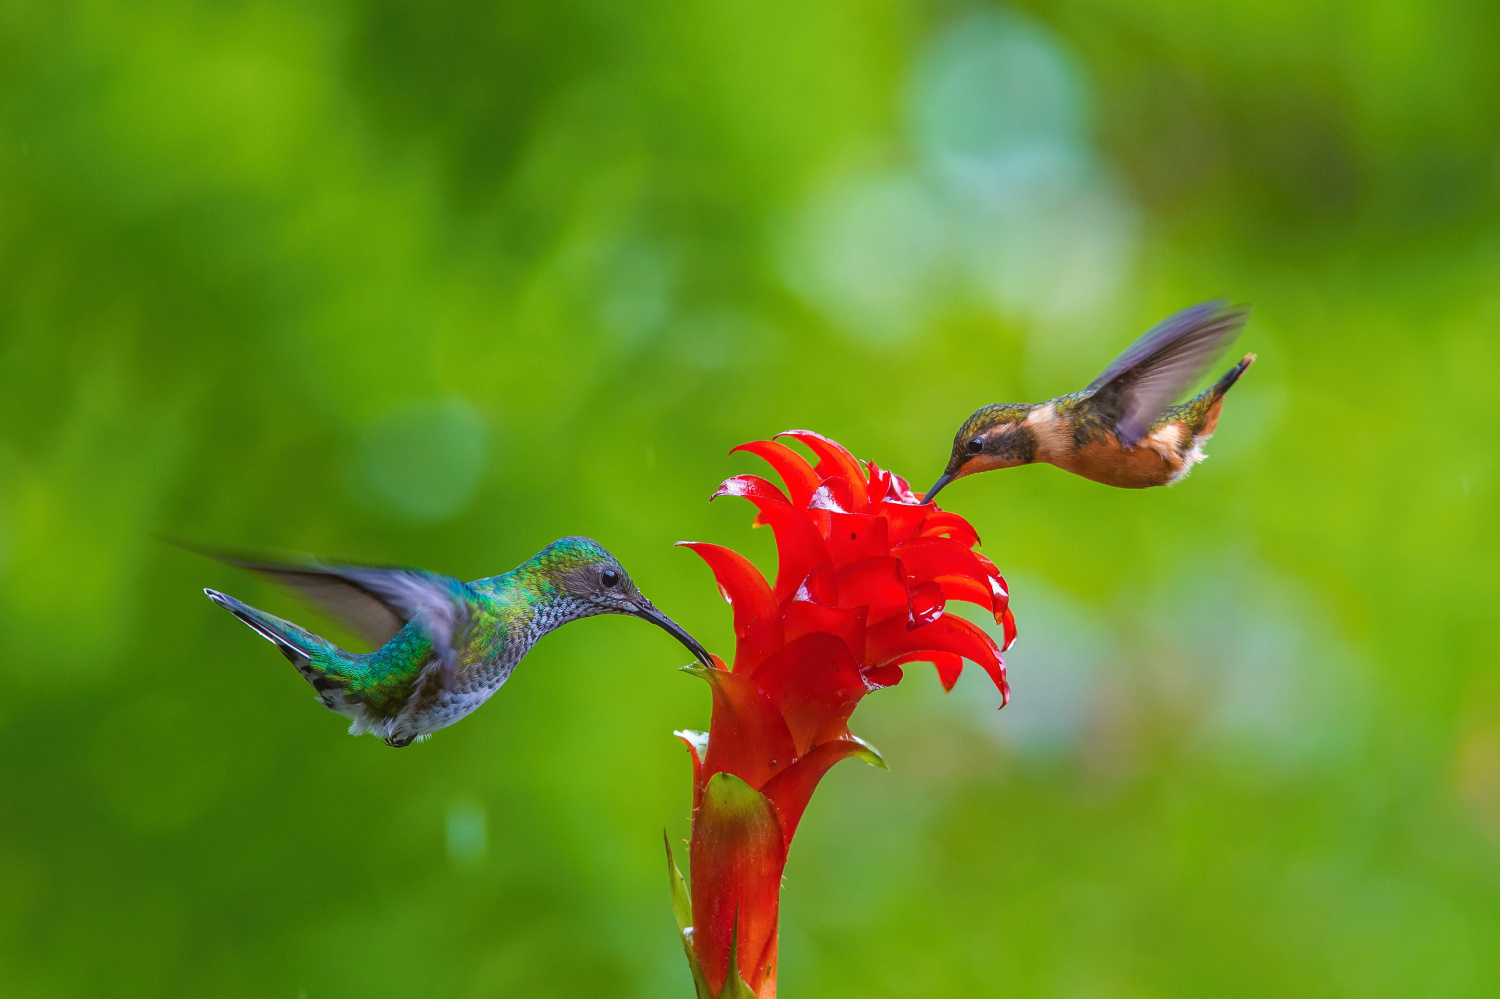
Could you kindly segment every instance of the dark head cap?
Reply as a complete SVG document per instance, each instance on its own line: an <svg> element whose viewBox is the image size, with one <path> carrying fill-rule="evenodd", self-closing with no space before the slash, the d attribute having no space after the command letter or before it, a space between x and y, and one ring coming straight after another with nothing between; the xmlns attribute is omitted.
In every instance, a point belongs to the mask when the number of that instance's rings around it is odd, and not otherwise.
<svg viewBox="0 0 1500 999"><path fill-rule="evenodd" d="M612 613L628 614L650 621L673 635L705 665L713 669L710 655L693 637L659 610L643 595L619 562L598 543L586 537L568 537L553 543L536 556L536 560L564 591L587 607L587 614Z"/></svg>
<svg viewBox="0 0 1500 999"><path fill-rule="evenodd" d="M1036 458L1036 437L1024 423L1034 407L1029 404L992 404L978 410L965 421L955 436L950 458L943 474L925 496L922 502L931 502L940 490L953 480L977 472L1029 463Z"/></svg>

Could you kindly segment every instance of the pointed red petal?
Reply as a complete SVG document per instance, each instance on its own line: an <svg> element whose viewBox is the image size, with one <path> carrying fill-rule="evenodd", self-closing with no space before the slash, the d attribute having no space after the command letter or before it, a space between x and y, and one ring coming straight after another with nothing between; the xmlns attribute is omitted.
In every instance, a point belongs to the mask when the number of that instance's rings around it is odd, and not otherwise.
<svg viewBox="0 0 1500 999"><path fill-rule="evenodd" d="M812 569L828 562L826 543L808 519L788 506L764 509L762 513L775 534L778 552L778 573L772 593L779 605L793 595Z"/></svg>
<svg viewBox="0 0 1500 999"><path fill-rule="evenodd" d="M1002 625L1004 635L1003 650L1008 650L1016 639L1016 626L1014 617L1010 610L1009 588L1005 580L996 570L990 579L995 620ZM982 560L993 569L993 564L987 559Z"/></svg>
<svg viewBox="0 0 1500 999"><path fill-rule="evenodd" d="M924 537L894 545L890 553L901 559L906 573L914 579L923 580L949 575L963 575L984 583L985 589L989 589L992 574L986 567L987 560L952 539L937 537Z"/></svg>
<svg viewBox="0 0 1500 999"><path fill-rule="evenodd" d="M947 593L937 582L927 581L910 588L909 593L910 606L908 628L914 628L931 623L941 617L945 610L947 598Z"/></svg>
<svg viewBox="0 0 1500 999"><path fill-rule="evenodd" d="M939 676L940 682L945 691L951 691L959 678L963 667L963 658L955 654L943 653L935 653L932 657L932 661Z"/></svg>
<svg viewBox="0 0 1500 999"><path fill-rule="evenodd" d="M828 634L842 641L854 656L862 658L866 644L866 607L845 608L823 604L815 598L794 600L787 604L784 614L784 640L788 645L806 635L820 633ZM822 573L816 571L809 578L810 582ZM757 680L764 688L765 682L757 675Z"/></svg>
<svg viewBox="0 0 1500 999"><path fill-rule="evenodd" d="M884 765L868 746L854 737L847 736L821 744L789 770L772 780L762 793L774 803L782 826L785 844L789 847L797 827L813 792L823 776L834 764L852 756L859 756L880 766Z"/></svg>
<svg viewBox="0 0 1500 999"><path fill-rule="evenodd" d="M765 662L756 673L756 681L782 714L791 733L799 757L815 745L838 737L846 731L847 720L867 690L859 671L860 663L844 642L831 634L814 632L795 640ZM782 759L781 770L785 769L789 761Z"/></svg>
<svg viewBox="0 0 1500 999"><path fill-rule="evenodd" d="M918 536L925 526L929 514L935 509L933 506L886 501L881 504L873 511L887 521L889 539L892 544L908 541Z"/></svg>
<svg viewBox="0 0 1500 999"><path fill-rule="evenodd" d="M805 509L812 494L820 483L819 477L805 459L793 449L776 441L752 441L732 448L730 453L744 451L757 455L768 462L783 480L792 504L799 509Z"/></svg>
<svg viewBox="0 0 1500 999"><path fill-rule="evenodd" d="M796 510L782 499L779 492L765 480L752 476L739 476L726 481L714 496L727 495L743 496L755 504L760 513L759 519L770 526L776 538L778 553L778 572L773 594L778 604L794 593L813 567L828 561L826 542L804 512Z"/></svg>
<svg viewBox="0 0 1500 999"><path fill-rule="evenodd" d="M908 481L904 477L891 472L891 481L888 489L887 500L902 504L921 505L920 496L913 492ZM929 505L935 508L935 504Z"/></svg>
<svg viewBox="0 0 1500 999"><path fill-rule="evenodd" d="M863 512L869 501L867 491L865 474L857 459L838 443L815 432L804 430L794 430L781 433L777 437L791 437L808 447L820 460L816 470L821 478L841 477L846 480L852 492L855 512Z"/></svg>
<svg viewBox="0 0 1500 999"><path fill-rule="evenodd" d="M706 746L708 734L700 732L687 730L679 730L672 733L682 741L689 751L691 759L693 776L693 810L697 810L701 800L703 780L703 766L699 749L700 745Z"/></svg>
<svg viewBox="0 0 1500 999"><path fill-rule="evenodd" d="M1014 617L1008 606L1002 614L1000 622L1003 630L1003 650L1008 650L1015 642L1017 635L1017 629Z"/></svg>
<svg viewBox="0 0 1500 999"><path fill-rule="evenodd" d="M993 605L993 594L990 587L969 577L961 576L940 576L931 581L939 586L948 600L959 600L975 604L989 611Z"/></svg>
<svg viewBox="0 0 1500 999"><path fill-rule="evenodd" d="M904 664L912 662L931 662L935 667L945 692L951 690L958 680L962 670L964 660L962 656L952 653L923 650L902 655L893 660L893 664Z"/></svg>
<svg viewBox="0 0 1500 999"><path fill-rule="evenodd" d="M836 510L832 507L818 507L818 503L831 495L821 485L819 491L814 494L813 503L806 512L806 516L820 537L826 541L831 531L831 522L832 514Z"/></svg>
<svg viewBox="0 0 1500 999"><path fill-rule="evenodd" d="M870 625L897 616L905 625L910 613L908 590L899 561L892 556L865 559L836 569L832 575L832 583L837 595L837 605L844 607L868 606L867 621Z"/></svg>
<svg viewBox="0 0 1500 999"><path fill-rule="evenodd" d="M765 981L765 971L752 964L762 955L775 952L766 946L777 930L780 882L785 863L786 849L782 826L771 801L741 780L729 774L715 773L710 777L694 820L689 848L694 949L708 984L720 991L728 974L731 945L736 953L739 973L749 982Z"/></svg>
<svg viewBox="0 0 1500 999"><path fill-rule="evenodd" d="M760 507L762 501L788 503L787 497L774 484L760 476L746 474L732 477L723 481L710 499L716 499L722 496L735 496L749 499Z"/></svg>
<svg viewBox="0 0 1500 999"><path fill-rule="evenodd" d="M831 563L825 562L817 565L805 578L794 596L794 602L809 601L832 607L837 606L837 591L833 584L834 568Z"/></svg>
<svg viewBox="0 0 1500 999"><path fill-rule="evenodd" d="M853 492L847 481L841 477L835 476L824 479L813 495L809 503L811 509L842 513L847 513L857 508Z"/></svg>
<svg viewBox="0 0 1500 999"><path fill-rule="evenodd" d="M912 630L896 629L891 621L868 630L868 641L871 649L870 662L883 664L896 661L910 653L933 651L953 653L974 661L984 668L1001 692L1003 700L1008 700L1008 687L999 649L988 635L970 622L951 614L945 614L935 622Z"/></svg>
<svg viewBox="0 0 1500 999"><path fill-rule="evenodd" d="M835 564L842 565L863 559L886 556L891 554L887 521L883 518L864 514L832 513L829 520L829 528L827 537L829 553Z"/></svg>
<svg viewBox="0 0 1500 999"><path fill-rule="evenodd" d="M962 517L953 513L939 510L928 515L919 533L923 537L947 536L967 547L979 546L980 540L972 526Z"/></svg>
<svg viewBox="0 0 1500 999"><path fill-rule="evenodd" d="M869 667L862 670L861 674L867 686L872 690L881 689L898 685L904 677L902 669L897 665L889 663L884 665Z"/></svg>
<svg viewBox="0 0 1500 999"><path fill-rule="evenodd" d="M785 720L771 701L755 682L747 676L725 670L688 667L687 671L704 678L712 688L713 700L708 748L704 763L704 772L710 775L721 772L733 773L757 789L795 758L795 748Z"/></svg>
<svg viewBox="0 0 1500 999"><path fill-rule="evenodd" d="M690 548L709 565L724 597L731 604L737 643L734 670L750 673L782 644L781 621L777 604L764 577L748 559L731 549L708 543L678 542L679 546Z"/></svg>

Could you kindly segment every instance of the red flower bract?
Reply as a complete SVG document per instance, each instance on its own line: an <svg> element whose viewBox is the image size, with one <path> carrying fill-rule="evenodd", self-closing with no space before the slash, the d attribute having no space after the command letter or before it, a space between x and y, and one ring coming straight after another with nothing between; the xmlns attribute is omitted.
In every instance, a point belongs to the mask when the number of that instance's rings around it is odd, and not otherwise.
<svg viewBox="0 0 1500 999"><path fill-rule="evenodd" d="M733 669L688 667L710 684L713 701L710 733L680 733L693 756L693 832L690 844L691 908L680 898L679 918L699 994L774 997L779 886L787 849L815 787L832 764L852 755L880 764L879 755L849 732L846 722L865 693L900 682L907 662L932 662L945 689L955 684L966 658L981 666L1008 700L1001 650L985 631L946 610L950 600L971 602L993 615L1008 647L1016 634L1005 582L992 562L973 550L980 540L965 519L921 502L903 479L872 464L865 467L836 442L806 430L777 435L798 441L817 457L815 465L779 441L758 441L736 447L765 459L779 475L786 490L754 474L731 477L714 495L745 497L758 508L755 524L772 527L779 564L774 585L740 554L715 544L683 542L707 562L733 612L736 647Z"/></svg>

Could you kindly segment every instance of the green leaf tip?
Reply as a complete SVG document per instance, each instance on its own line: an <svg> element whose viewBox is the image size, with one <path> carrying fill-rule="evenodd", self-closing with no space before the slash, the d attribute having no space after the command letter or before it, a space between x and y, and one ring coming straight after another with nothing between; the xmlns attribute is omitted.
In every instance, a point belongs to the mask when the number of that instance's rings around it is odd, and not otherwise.
<svg viewBox="0 0 1500 999"><path fill-rule="evenodd" d="M668 834L664 829L664 837L672 908L680 931L685 934L692 929L692 912L691 899L684 877L676 863Z"/></svg>
<svg viewBox="0 0 1500 999"><path fill-rule="evenodd" d="M862 748L851 755L856 758L860 759L868 764L889 771L889 767L877 749L863 739L851 733L846 737Z"/></svg>
<svg viewBox="0 0 1500 999"><path fill-rule="evenodd" d="M669 890L673 912L679 928L679 935L689 967L697 996L701 999L712 999L694 951L691 898L684 877L676 864L668 833L664 830L664 839L669 881Z"/></svg>
<svg viewBox="0 0 1500 999"><path fill-rule="evenodd" d="M719 802L730 808L744 808L767 799L739 776L725 771L720 771L713 774L707 783L706 793L712 793Z"/></svg>
<svg viewBox="0 0 1500 999"><path fill-rule="evenodd" d="M737 950L738 928L738 907L737 905L731 935L731 940L724 986L717 999L758 999L755 993L745 981L739 971Z"/></svg>
<svg viewBox="0 0 1500 999"><path fill-rule="evenodd" d="M732 968L726 981L724 990L720 994L719 999L758 999L756 994L745 981L736 968Z"/></svg>

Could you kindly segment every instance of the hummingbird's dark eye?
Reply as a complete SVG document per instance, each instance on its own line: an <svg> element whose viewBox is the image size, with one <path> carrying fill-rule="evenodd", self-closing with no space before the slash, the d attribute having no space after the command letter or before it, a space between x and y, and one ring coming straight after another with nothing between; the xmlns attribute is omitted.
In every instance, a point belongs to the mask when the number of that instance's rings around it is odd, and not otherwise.
<svg viewBox="0 0 1500 999"><path fill-rule="evenodd" d="M971 454L978 454L984 449L984 440L980 436L972 439L968 442L967 449Z"/></svg>
<svg viewBox="0 0 1500 999"><path fill-rule="evenodd" d="M611 588L617 585L619 581L619 575L614 569L606 569L602 571L600 578L602 585L607 588Z"/></svg>

